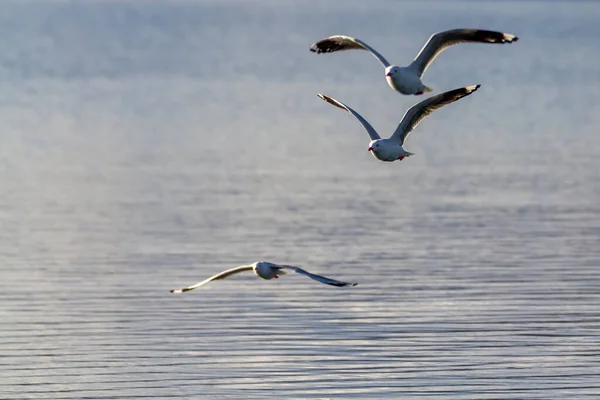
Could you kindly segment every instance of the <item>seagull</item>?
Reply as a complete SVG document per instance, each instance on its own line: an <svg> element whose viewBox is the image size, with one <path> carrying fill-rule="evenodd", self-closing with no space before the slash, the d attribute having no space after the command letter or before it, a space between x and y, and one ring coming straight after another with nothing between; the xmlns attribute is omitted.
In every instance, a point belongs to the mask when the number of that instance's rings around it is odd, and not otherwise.
<svg viewBox="0 0 600 400"><path fill-rule="evenodd" d="M224 271L193 285L180 289L176 289L169 291L172 293L183 293L197 288L215 280L224 279L232 275L242 272L252 270L256 275L265 280L276 279L281 275L286 274L286 270L291 270L299 274L305 275L312 279L320 282L326 284L339 287L346 286L356 286L358 283L350 283L339 281L329 278L311 273L305 270L295 266L275 264L267 261L259 261L249 265L243 265Z"/></svg>
<svg viewBox="0 0 600 400"><path fill-rule="evenodd" d="M405 67L390 64L384 57L371 47L359 39L341 35L334 35L318 41L312 45L310 51L318 53L328 53L345 50L358 49L369 51L385 68L386 80L391 88L405 95L419 95L433 90L422 83L421 79L426 70L440 52L454 44L475 42L484 43L499 43L499 44L516 42L519 38L512 34L493 31L473 29L454 29L436 33L431 36L412 63Z"/></svg>
<svg viewBox="0 0 600 400"><path fill-rule="evenodd" d="M455 89L428 98L411 107L405 114L395 131L389 139L382 139L372 126L359 114L351 108L343 103L328 96L322 94L318 94L319 97L331 104L347 111L355 117L365 128L371 139L368 150L377 159L390 162L403 159L415 154L406 151L403 147L405 141L413 129L424 119L434 111L444 106L471 94L478 89L481 85L478 84Z"/></svg>

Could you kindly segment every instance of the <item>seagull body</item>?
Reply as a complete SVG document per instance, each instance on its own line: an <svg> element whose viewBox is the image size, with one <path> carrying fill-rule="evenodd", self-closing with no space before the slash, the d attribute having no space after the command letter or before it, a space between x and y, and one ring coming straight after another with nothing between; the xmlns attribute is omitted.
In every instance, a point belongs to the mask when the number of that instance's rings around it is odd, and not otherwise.
<svg viewBox="0 0 600 400"><path fill-rule="evenodd" d="M347 50L357 49L369 51L385 68L386 80L391 88L405 95L419 95L433 90L422 83L421 78L430 64L446 48L459 43L512 43L519 39L514 35L500 32L474 29L454 29L433 34L410 65L403 67L391 64L379 53L360 39L341 35L336 35L320 40L312 45L310 50L319 54Z"/></svg>
<svg viewBox="0 0 600 400"><path fill-rule="evenodd" d="M186 288L170 290L173 293L183 293L197 288L215 280L224 279L232 275L246 271L252 270L256 275L265 280L276 279L281 275L286 274L286 270L291 270L299 274L305 275L312 279L320 282L326 284L339 287L346 286L356 286L358 283L350 283L339 281L329 278L311 273L298 267L287 265L276 264L264 261L260 261L249 265L244 265L224 271L211 277Z"/></svg>
<svg viewBox="0 0 600 400"><path fill-rule="evenodd" d="M395 131L390 138L382 139L372 126L359 114L351 108L343 103L328 96L322 94L318 94L319 97L331 104L347 111L355 117L363 126L369 135L371 139L368 150L378 160L391 162L397 160L401 160L414 154L407 151L403 148L404 143L412 130L425 118L435 110L469 95L478 89L481 85L473 85L449 91L427 98L409 109L405 114Z"/></svg>

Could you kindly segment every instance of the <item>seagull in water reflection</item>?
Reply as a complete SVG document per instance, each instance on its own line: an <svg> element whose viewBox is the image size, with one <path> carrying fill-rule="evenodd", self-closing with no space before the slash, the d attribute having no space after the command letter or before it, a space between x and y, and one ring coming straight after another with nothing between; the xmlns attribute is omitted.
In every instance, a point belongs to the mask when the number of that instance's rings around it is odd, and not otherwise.
<svg viewBox="0 0 600 400"><path fill-rule="evenodd" d="M286 270L290 270L308 277L319 282L330 285L339 287L346 286L356 286L358 283L347 283L311 273L305 270L295 266L275 264L267 261L261 261L248 265L244 265L227 270L195 284L184 288L171 290L171 293L183 293L195 289L215 280L224 279L232 275L246 271L252 270L256 275L265 280L276 279L281 275L287 274Z"/></svg>
<svg viewBox="0 0 600 400"><path fill-rule="evenodd" d="M377 159L390 162L403 159L415 154L404 150L403 145L412 130L424 119L434 111L444 106L471 94L478 89L481 85L471 85L446 92L427 98L409 109L405 114L395 131L390 138L382 139L372 126L359 114L351 108L343 103L328 96L321 94L317 94L320 98L335 106L343 109L347 111L351 114L361 123L368 133L371 139L368 150Z"/></svg>
<svg viewBox="0 0 600 400"><path fill-rule="evenodd" d="M463 43L496 43L500 44L516 42L519 38L512 34L493 31L474 29L453 29L433 34L426 43L411 64L405 67L390 64L381 54L359 39L342 35L331 36L318 41L311 46L310 51L317 53L330 53L339 51L356 49L369 51L384 67L386 80L391 88L405 95L420 95L425 92L429 92L433 90L422 83L421 79L427 68L442 51L453 45Z"/></svg>

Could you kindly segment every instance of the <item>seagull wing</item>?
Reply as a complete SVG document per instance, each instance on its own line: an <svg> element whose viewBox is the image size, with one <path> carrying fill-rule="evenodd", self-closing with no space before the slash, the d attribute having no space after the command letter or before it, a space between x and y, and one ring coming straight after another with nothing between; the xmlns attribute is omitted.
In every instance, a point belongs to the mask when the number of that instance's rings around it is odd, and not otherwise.
<svg viewBox="0 0 600 400"><path fill-rule="evenodd" d="M311 273L305 270L298 267L286 265L278 265L277 268L280 269L290 269L294 271L299 274L305 275L312 279L320 282L326 284L339 287L346 286L356 286L358 283L349 283L336 280L322 276Z"/></svg>
<svg viewBox="0 0 600 400"><path fill-rule="evenodd" d="M253 265L244 265L227 270L222 272L202 281L190 286L181 289L177 289L171 290L171 293L181 293L189 291L195 289L208 283L212 281L217 280L224 279L232 275L245 271L249 270L253 270Z"/></svg>
<svg viewBox="0 0 600 400"><path fill-rule="evenodd" d="M317 94L320 98L335 106L343 109L347 111L355 117L363 126L366 130L372 140L380 139L379 135L371 125L359 114L351 108L347 106L343 103L328 96L321 94Z"/></svg>
<svg viewBox="0 0 600 400"><path fill-rule="evenodd" d="M514 42L518 40L516 36L511 34L493 31L473 29L454 29L433 34L426 43L409 67L417 72L421 77L428 67L438 54L448 47L460 43L496 43L501 44Z"/></svg>
<svg viewBox="0 0 600 400"><path fill-rule="evenodd" d="M390 64L384 57L371 47L362 41L352 37L340 35L334 35L318 41L311 46L310 51L318 54L323 53L329 53L339 51L357 49L369 51L386 69Z"/></svg>
<svg viewBox="0 0 600 400"><path fill-rule="evenodd" d="M446 105L456 101L464 97L469 95L478 89L481 85L473 85L464 87L445 92L428 98L415 105L408 110L390 139L390 140L403 145L410 132L424 119L434 111Z"/></svg>

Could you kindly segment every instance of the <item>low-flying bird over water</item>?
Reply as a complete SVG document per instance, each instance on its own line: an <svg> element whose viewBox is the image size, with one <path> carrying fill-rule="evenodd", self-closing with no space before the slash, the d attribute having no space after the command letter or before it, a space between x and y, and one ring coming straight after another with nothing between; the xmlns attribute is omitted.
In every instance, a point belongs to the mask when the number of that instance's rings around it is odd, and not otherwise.
<svg viewBox="0 0 600 400"><path fill-rule="evenodd" d="M450 46L461 43L513 43L519 38L512 34L493 31L473 29L454 29L433 34L425 44L411 64L405 67L390 64L383 56L360 39L341 35L334 35L318 41L312 45L310 51L318 53L330 53L338 51L357 49L369 51L384 67L386 79L390 87L403 94L410 95L419 95L433 90L423 84L421 79L426 70L440 52Z"/></svg>
<svg viewBox="0 0 600 400"><path fill-rule="evenodd" d="M347 283L311 273L298 267L287 265L276 264L264 261L260 261L249 265L244 265L227 270L195 284L184 288L171 290L172 293L183 293L197 288L215 280L224 279L232 275L246 271L252 270L256 275L263 279L267 280L279 278L280 275L284 275L289 270L307 276L312 279L320 282L326 284L339 287L346 286L356 286L358 283Z"/></svg>
<svg viewBox="0 0 600 400"><path fill-rule="evenodd" d="M390 161L401 160L414 154L404 150L403 145L411 131L424 119L434 111L444 106L471 94L478 89L481 85L477 84L448 91L428 98L410 108L405 114L395 131L390 138L382 139L372 126L359 114L351 108L343 103L328 96L322 94L318 94L319 97L331 104L347 111L351 114L361 123L368 133L371 139L368 149L374 157L382 161Z"/></svg>

